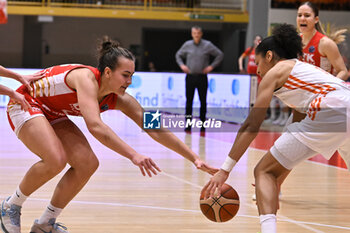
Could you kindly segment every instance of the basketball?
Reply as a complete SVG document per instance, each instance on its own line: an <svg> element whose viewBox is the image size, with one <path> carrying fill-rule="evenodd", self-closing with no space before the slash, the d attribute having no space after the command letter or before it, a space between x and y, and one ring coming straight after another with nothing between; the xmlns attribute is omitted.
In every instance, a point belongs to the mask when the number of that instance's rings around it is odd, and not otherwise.
<svg viewBox="0 0 350 233"><path fill-rule="evenodd" d="M229 185L225 183L222 187L221 191L221 195L217 198L218 197L210 198L205 201L202 194L200 200L200 208L203 214L210 220L216 222L225 222L233 218L237 213L239 209L239 196L235 189L234 189Z"/></svg>

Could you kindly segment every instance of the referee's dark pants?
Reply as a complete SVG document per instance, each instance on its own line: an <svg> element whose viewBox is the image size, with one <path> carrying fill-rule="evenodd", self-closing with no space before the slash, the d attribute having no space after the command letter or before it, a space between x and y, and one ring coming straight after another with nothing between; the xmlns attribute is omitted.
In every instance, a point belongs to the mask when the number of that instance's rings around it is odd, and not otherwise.
<svg viewBox="0 0 350 233"><path fill-rule="evenodd" d="M207 105L207 95L208 83L208 79L206 74L187 74L186 77L186 113L187 119L192 119L191 114L192 116L192 110L193 100L196 87L197 88L201 104L200 111L200 119L203 123L206 119Z"/></svg>

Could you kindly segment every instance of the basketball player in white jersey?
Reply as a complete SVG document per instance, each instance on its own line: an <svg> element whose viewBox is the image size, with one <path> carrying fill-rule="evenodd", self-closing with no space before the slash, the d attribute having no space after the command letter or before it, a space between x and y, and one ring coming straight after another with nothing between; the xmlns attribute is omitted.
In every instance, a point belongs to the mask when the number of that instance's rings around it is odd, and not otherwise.
<svg viewBox="0 0 350 233"><path fill-rule="evenodd" d="M305 120L288 125L287 130L276 141L272 147L259 162L254 170L257 201L262 233L276 233L276 214L278 207L278 179L287 175L299 163L319 153L328 159L338 149L349 169L350 153L350 90L342 80L313 65L299 61L297 58L302 55L302 46L301 39L293 25L284 24L277 28L271 36L263 40L256 49L256 62L258 66L257 73L263 77L259 87L257 99L253 109L241 127L229 154L218 173L207 183L203 190L205 197L213 196L216 189L220 190L223 184L227 179L230 172L256 136L263 121L272 96L275 95L290 107L305 115Z"/></svg>

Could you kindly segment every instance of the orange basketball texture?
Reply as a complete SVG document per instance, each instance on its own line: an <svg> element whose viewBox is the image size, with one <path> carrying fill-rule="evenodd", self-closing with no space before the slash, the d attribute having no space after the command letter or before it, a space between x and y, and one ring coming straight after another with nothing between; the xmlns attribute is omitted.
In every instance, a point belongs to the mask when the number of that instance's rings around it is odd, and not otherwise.
<svg viewBox="0 0 350 233"><path fill-rule="evenodd" d="M239 197L237 192L228 184L223 184L220 197L209 198L205 201L202 194L200 200L200 208L203 214L210 220L216 222L225 222L233 218L237 214L239 207Z"/></svg>

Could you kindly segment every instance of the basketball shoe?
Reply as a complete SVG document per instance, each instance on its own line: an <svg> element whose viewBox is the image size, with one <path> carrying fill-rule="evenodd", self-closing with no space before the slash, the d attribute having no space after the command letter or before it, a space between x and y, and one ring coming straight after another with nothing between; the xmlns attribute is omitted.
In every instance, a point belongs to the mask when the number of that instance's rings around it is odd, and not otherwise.
<svg viewBox="0 0 350 233"><path fill-rule="evenodd" d="M2 202L1 207L0 219L1 223L1 228L4 233L21 233L20 220L21 210L21 206L15 205L16 204L9 205L7 202L8 198Z"/></svg>
<svg viewBox="0 0 350 233"><path fill-rule="evenodd" d="M30 233L70 233L67 231L67 227L66 227L60 223L55 223L56 219L52 218L53 219L50 219L48 223L40 224L38 224L38 220L35 220L33 225L31 228Z"/></svg>

